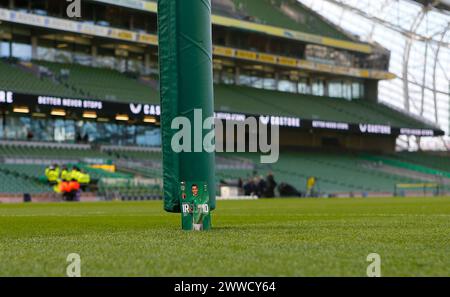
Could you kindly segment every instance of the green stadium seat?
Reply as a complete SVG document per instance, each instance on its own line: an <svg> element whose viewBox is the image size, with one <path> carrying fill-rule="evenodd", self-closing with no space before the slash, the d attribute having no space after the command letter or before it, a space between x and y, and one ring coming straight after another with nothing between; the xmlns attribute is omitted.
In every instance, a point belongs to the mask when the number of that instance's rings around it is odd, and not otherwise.
<svg viewBox="0 0 450 297"><path fill-rule="evenodd" d="M349 37L315 13L295 0L232 0L235 4L236 9L244 12L255 19L254 21L270 25L298 31L323 36L350 41ZM290 15L282 10L289 11Z"/></svg>
<svg viewBox="0 0 450 297"><path fill-rule="evenodd" d="M139 82L136 78L127 77L126 75L114 70L102 68L96 68L74 64L67 64L39 61L35 61L35 63L46 67L52 71L55 75L60 76L62 70L70 70L67 79L61 79L68 86L77 90L78 97L92 98L109 101L132 102L151 102L155 103L159 100L158 93L149 86Z"/></svg>
<svg viewBox="0 0 450 297"><path fill-rule="evenodd" d="M282 153L278 162L274 164L263 166L257 165L259 161L259 155L255 154L222 154L231 158L240 157L253 161L259 174L265 175L270 171L274 173L275 177L278 182L285 182L295 186L298 190L305 191L306 185L306 179L310 176L316 176L318 180L318 187L320 192L327 193L347 193L352 192L356 193L371 192L393 192L397 183L416 183L421 181L396 175L374 170L365 166L365 161L357 155L329 153L320 153L305 152L301 153ZM251 174L250 170L240 172L234 171L227 171L235 178L242 178L245 180Z"/></svg>
<svg viewBox="0 0 450 297"><path fill-rule="evenodd" d="M11 91L20 92L28 94L36 94L60 96L76 96L76 94L64 86L58 83L53 81L49 78L39 78L39 76L19 68L18 64L13 64L2 60L0 60L0 73L8 75L0 75L0 86L4 89Z"/></svg>
<svg viewBox="0 0 450 297"><path fill-rule="evenodd" d="M423 152L400 152L389 156L400 160L415 164L420 165L439 170L445 171L450 173L450 156L446 155L435 154Z"/></svg>
<svg viewBox="0 0 450 297"><path fill-rule="evenodd" d="M33 194L46 193L51 192L51 188L46 185L30 179L20 176L14 174L8 173L0 169L0 194L22 194L26 193Z"/></svg>
<svg viewBox="0 0 450 297"><path fill-rule="evenodd" d="M338 98L333 98L318 96L295 94L283 92L258 89L249 87L230 85L215 85L215 100L216 110L227 111L238 111L242 113L255 114L262 114L286 116L295 116L305 119L354 123L360 123L383 124L399 127L418 128L431 128L430 126L422 122L381 104L366 102L366 100L354 100L350 101Z"/></svg>
<svg viewBox="0 0 450 297"><path fill-rule="evenodd" d="M214 85L215 109L218 111L254 114L265 114L285 116L296 116L304 119L358 123L385 124L397 127L408 128L433 128L427 124L406 115L381 104L373 103L366 100L349 100L317 96L297 94L259 89L249 87L230 85ZM65 85L52 82L48 79L41 79L15 66L0 61L0 72L4 71L12 74L0 77L0 85L6 89L27 93L33 92L40 94L94 98L107 101L130 102L159 104L159 92L148 85L141 84L137 79L129 77L114 70L89 67L75 64L65 64L40 61L34 61L39 65L47 67L57 76L64 69L71 70ZM77 86L74 93L70 86ZM39 88L31 87L39 84Z"/></svg>

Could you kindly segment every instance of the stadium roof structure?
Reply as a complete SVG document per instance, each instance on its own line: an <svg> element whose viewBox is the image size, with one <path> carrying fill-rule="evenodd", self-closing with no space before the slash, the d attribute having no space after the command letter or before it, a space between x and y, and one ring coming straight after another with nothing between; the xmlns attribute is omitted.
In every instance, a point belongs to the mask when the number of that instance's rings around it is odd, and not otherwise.
<svg viewBox="0 0 450 297"><path fill-rule="evenodd" d="M383 0L360 1L346 0L298 0L303 4L325 17L335 24L355 34L359 35L362 40L379 43L384 47L391 51L390 72L396 74L397 78L393 80L380 82L379 91L380 96L379 100L403 109L409 113L417 115L432 121L449 133L450 85L450 73L447 68L450 63L450 15L449 8L450 1L446 0L437 1ZM443 149L448 150L450 142L448 136L441 139L421 139L405 139L399 144L412 149L420 148L425 149Z"/></svg>
<svg viewBox="0 0 450 297"><path fill-rule="evenodd" d="M369 54L374 51L373 45L360 41L354 36L333 25L321 16L295 0L212 0L212 11L213 9L212 21L213 25L228 27L239 30L243 30L288 39L307 42ZM157 7L156 0L91 0L91 1L154 13L157 13Z"/></svg>
<svg viewBox="0 0 450 297"><path fill-rule="evenodd" d="M212 0L212 4L213 14L218 15L245 20L258 23L309 33L322 36L351 41L355 41L355 39L328 22L324 19L320 19L320 16L295 0ZM152 10L151 3L156 3L156 0L129 0L125 1L107 0L93 0L96 1L148 10ZM313 22L309 21L314 18Z"/></svg>
<svg viewBox="0 0 450 297"><path fill-rule="evenodd" d="M439 9L450 11L450 1L448 0L413 0L423 5L433 7Z"/></svg>
<svg viewBox="0 0 450 297"><path fill-rule="evenodd" d="M351 41L356 41L353 37L348 35L337 27L333 25L312 11L295 0L213 0L214 7L217 13L222 13L218 8L221 3L230 2L234 4L233 9L237 14L244 15L254 21L293 30L339 39Z"/></svg>

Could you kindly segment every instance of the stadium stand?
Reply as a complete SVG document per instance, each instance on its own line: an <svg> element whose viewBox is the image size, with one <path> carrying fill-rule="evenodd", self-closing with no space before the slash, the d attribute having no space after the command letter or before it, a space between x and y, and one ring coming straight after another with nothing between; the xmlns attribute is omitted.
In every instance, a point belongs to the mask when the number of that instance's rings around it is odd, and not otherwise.
<svg viewBox="0 0 450 297"><path fill-rule="evenodd" d="M387 165L406 169L432 175L445 177L446 178L450 178L450 172L442 170L438 170L428 166L428 167L421 165L417 162L413 160L407 161L399 159L395 155L391 156L387 155L385 156L381 156L365 155L365 159L380 162Z"/></svg>
<svg viewBox="0 0 450 297"><path fill-rule="evenodd" d="M236 8L251 17L251 20L262 23L275 26L304 32L344 40L350 40L348 36L347 36L325 21L316 14L296 1L292 0L233 0Z"/></svg>
<svg viewBox="0 0 450 297"><path fill-rule="evenodd" d="M212 3L212 9L214 12L216 14L224 16L229 17L240 19L244 19L249 16L248 15L238 10L237 9L235 3L231 0L213 0Z"/></svg>
<svg viewBox="0 0 450 297"><path fill-rule="evenodd" d="M17 179L17 187L12 185L1 187L0 193L48 193L52 192L52 188L47 185L44 172L46 167L51 164L66 165L70 167L77 166L88 173L94 183L98 183L103 179L133 179L132 175L128 173L118 172L112 172L96 168L92 168L87 161L92 162L111 163L114 156L111 156L105 152L93 149L88 145L28 142L8 141L2 141L0 144L0 162L0 172L7 177L5 184L15 178ZM16 189L14 192L9 189Z"/></svg>
<svg viewBox="0 0 450 297"><path fill-rule="evenodd" d="M112 156L119 158L132 160L161 161L161 151L156 149L134 147L134 149L125 147L112 147L104 146L100 149L108 153Z"/></svg>
<svg viewBox="0 0 450 297"><path fill-rule="evenodd" d="M399 166L406 170L419 172L437 177L441 176L445 169L432 169L440 166L448 168L448 164L440 164L437 156L421 153L400 153L393 155L372 155L356 153L310 152L283 152L278 162L270 165L259 165L259 154L245 153L222 153L217 156L217 185L221 184L224 180L247 180L256 176L263 176L272 171L277 181L291 184L304 193L306 189L306 179L310 176L315 176L318 181L318 191L325 195L338 195L348 193L360 194L367 193L393 193L396 184L425 182L431 180L419 175L407 176L406 172L388 172L380 167L381 163L389 165ZM43 143L41 148L36 144L13 142L2 142L0 146L0 159L10 158L14 160L39 159L55 162L69 158L80 159L87 156L95 158L107 157L110 161L118 166L119 172L111 172L96 168L91 168L87 163L79 162L75 164L89 173L94 181L98 183L98 194L106 197L126 200L143 199L154 199L161 194L161 188L156 184L150 185L133 184L132 180L136 176L151 179L162 179L162 155L159 150L131 147L102 147L98 149L87 147L75 149L62 145ZM33 193L51 192L51 190L45 183L44 169L48 165L40 164L1 163L0 167L1 179L1 192L20 193L26 192ZM106 183L102 180L122 181L116 184ZM450 171L445 171L448 180ZM434 159L434 163L428 161Z"/></svg>
<svg viewBox="0 0 450 297"><path fill-rule="evenodd" d="M250 87L218 84L215 88L215 105L217 111L226 111L241 112L251 114L276 114L282 116L297 116L305 119L335 121L354 123L362 122L376 124L385 124L398 127L419 128L431 128L430 126L405 114L378 103L373 103L366 100L347 100L336 98L297 94L259 89ZM40 79L26 72L11 65L6 67L14 69L15 75L27 77L26 81L21 80L17 81L6 78L1 83L2 87L25 93L30 91L30 81L36 81L40 86L39 92L46 95L57 95L66 94L63 90L76 92L76 88L70 86L83 86L84 93L78 92L75 97L94 98L109 101L159 104L159 94L157 90L115 70L95 68L73 64L52 63L39 61L35 63L49 68L58 78L59 83L44 80L42 84ZM58 77L65 68L69 70L65 79Z"/></svg>
<svg viewBox="0 0 450 297"><path fill-rule="evenodd" d="M132 135L148 139L147 130L157 131L153 136L159 137L158 119L152 115L151 129L144 122L145 111L131 113L128 121L115 121L122 107L128 109L128 103L159 104L159 81L156 75L158 50L154 43L105 36L71 33L42 27L37 24L21 24L26 30L11 35L12 43L25 44L30 50L29 56L12 56L0 59L0 93L17 92L18 102L39 96L55 96L63 98L91 99L125 104L107 113L98 109L99 118L86 120L82 111L67 106L67 116L55 118L49 111L56 105L39 106L37 111L31 108L27 115L14 112L13 103L1 109L5 119L12 118L17 121L4 121L2 128L13 130L16 122L21 122L23 130L36 127L16 119L27 117L29 122L40 121L32 113L39 112L45 117L40 124L52 123L70 120L71 130L64 143L31 141L11 141L7 133L0 134L0 194L48 193L53 190L45 182L44 169L51 164L76 165L90 174L93 185L92 192L103 198L129 200L156 199L161 197L162 157L160 149L140 147L137 140L128 141L128 128L143 131ZM227 113L296 117L301 119L356 124L360 123L386 125L397 128L437 129L432 124L376 102L378 76L372 77L372 69L387 74L388 66L380 67L370 64L387 53L376 44L367 44L368 51L359 49L361 42L294 0L213 0L213 14L312 34L297 38L244 30L238 26L214 25L213 31L223 47L253 52L257 46L259 52L330 66L326 72L323 68L270 62L255 58L241 59L228 53L214 56L214 71L219 71L214 84L215 110ZM281 151L279 162L271 165L260 165L258 153L223 153L216 156L216 179L217 185L249 180L273 172L277 182L289 183L304 193L306 189L306 179L311 176L317 177L318 191L324 195L361 195L365 193L392 194L397 184L433 181L450 173L450 160L425 153L394 153L396 135L370 135L353 131L338 132L332 129L322 131L305 129L292 133L296 138L315 133L315 140L292 149L292 143L285 144L291 151ZM119 31L126 37L132 32L156 34L156 14L126 8L119 3L110 7L111 12L103 15L95 13L82 21L94 25L101 24L108 35L115 26L129 31ZM280 82L287 81L292 90L301 83L306 86L303 91L311 93L316 81L323 86L325 96L285 92L258 88L262 79L271 79L280 89ZM376 152L364 153L353 147L343 154L338 144L331 152L322 141L329 136L342 142L357 143L368 142L359 149L372 149ZM109 134L91 141L87 135L82 136L78 124L110 131L115 143L109 143ZM85 5L92 11L106 8L93 1L85 1ZM14 22L3 22L0 26L6 32L14 26ZM48 6L48 15L63 18L52 6ZM93 167L93 165L111 166L115 172ZM330 45L323 42L324 37L339 39ZM337 65L358 70L349 74ZM314 152L304 149L303 145L316 148ZM351 100L326 95L348 97L349 87ZM35 14L23 6L22 11ZM80 60L92 66L79 65ZM36 28L43 33L33 35ZM341 91L331 91L336 85ZM1 40L6 50L7 41ZM109 69L100 66L108 63ZM27 93L35 96L19 96ZM16 140L25 138L16 135ZM113 49L127 49L118 52Z"/></svg>
<svg viewBox="0 0 450 297"><path fill-rule="evenodd" d="M127 201L132 200L156 200L161 199L161 194L162 190L160 185L150 185L131 183L130 180L115 180L114 184L103 182L103 181L99 183L98 190L98 194L110 200L123 200Z"/></svg>
<svg viewBox="0 0 450 297"><path fill-rule="evenodd" d="M43 184L31 179L25 178L19 175L9 172L6 170L0 169L0 194L22 194L27 193L34 194L50 192L49 191L48 187Z"/></svg>
<svg viewBox="0 0 450 297"><path fill-rule="evenodd" d="M44 172L46 167L45 165L25 164L0 164L0 170L4 172L25 178L31 179L35 179L37 181L42 178L45 178Z"/></svg>
<svg viewBox="0 0 450 297"><path fill-rule="evenodd" d="M377 170L368 162L356 155L348 154L304 152L302 153L285 153L280 155L279 162L270 166L257 167L261 174L272 170L277 180L289 183L298 189L305 192L306 180L309 176L317 176L319 191L325 193L345 193L352 192L356 193L371 192L392 192L396 183L404 183L419 182L419 180L415 180L385 173ZM256 163L259 155L246 154L239 156L248 158Z"/></svg>
<svg viewBox="0 0 450 297"><path fill-rule="evenodd" d="M316 13L295 0L212 0L212 8L213 14L222 15L228 17L260 23L269 25L327 37L344 40L353 40L349 36L334 26ZM150 2L156 2L156 0L147 0Z"/></svg>
<svg viewBox="0 0 450 297"><path fill-rule="evenodd" d="M131 102L141 101L142 102L153 102L159 99L157 91L152 91L150 87L139 82L136 77L130 77L117 71L103 68L96 68L73 64L56 63L40 61L34 61L40 65L46 67L52 71L59 81L70 89L77 90L79 97L93 98L110 101Z"/></svg>
<svg viewBox="0 0 450 297"><path fill-rule="evenodd" d="M273 172L279 181L287 182L297 187L301 191L305 191L306 178L312 175L317 177L320 182L320 192L325 193L372 192L391 192L397 183L416 183L428 180L419 176L408 178L404 171L401 175L384 172L379 167L378 159L373 159L368 161L365 155L357 154L315 153L303 153L282 153L279 162L270 166L262 166L258 164L259 155L246 154L242 155L228 154L220 154L216 159L217 167L216 171L218 185L224 179L247 179L253 176L255 170L258 175L264 175L268 172ZM161 165L162 157L160 153L135 152L131 153L118 155L119 159L124 157L128 160L151 162L151 166L142 165L132 167L145 176L155 178L162 178ZM440 173L422 167L422 172L437 177ZM412 171L417 170L417 166L412 161L406 169Z"/></svg>
<svg viewBox="0 0 450 297"><path fill-rule="evenodd" d="M90 145L74 144L65 144L38 142L4 141L6 142L0 142L0 156L12 158L17 157L25 158L52 159L58 160L65 159L72 159L79 160L88 158L101 159L107 159L111 157L108 154L91 150Z"/></svg>
<svg viewBox="0 0 450 297"><path fill-rule="evenodd" d="M356 100L348 101L342 99L308 95L294 94L283 92L257 89L248 87L229 85L215 85L216 110L238 110L245 113L273 114L275 110L278 115L287 116L298 116L305 119L351 122L355 123L362 122L377 124L388 124L399 127L406 127L423 128L428 126L424 123L380 104Z"/></svg>
<svg viewBox="0 0 450 297"><path fill-rule="evenodd" d="M47 77L40 77L38 73L33 73L26 70L26 66L19 67L21 65L12 61L4 60L0 59L0 73L6 73L9 75L0 75L0 86L3 88L7 88L11 91L21 92L25 93L46 94L60 96L76 96L77 94L69 89Z"/></svg>
<svg viewBox="0 0 450 297"><path fill-rule="evenodd" d="M394 157L400 160L432 168L450 173L450 158L447 156L421 152L400 152L396 154L395 153Z"/></svg>
<svg viewBox="0 0 450 297"><path fill-rule="evenodd" d="M312 175L317 176L320 182L321 189L324 193L371 192L392 192L397 183L415 183L425 181L418 178L411 178L387 173L377 168L379 159L367 159L365 155L357 154L317 153L305 152L303 153L282 153L278 163L268 166L262 166L258 164L259 155L253 154L219 154L216 159L217 167L217 182L226 179L241 179L245 180L252 177L255 170L260 174L265 175L268 171L273 171L278 180L292 184L300 190L305 191L306 178ZM155 151L149 152L139 151L121 151L120 153L115 151L117 157L140 162L152 161L151 167L133 165L135 170L148 177L161 177L160 165L162 160L161 152Z"/></svg>

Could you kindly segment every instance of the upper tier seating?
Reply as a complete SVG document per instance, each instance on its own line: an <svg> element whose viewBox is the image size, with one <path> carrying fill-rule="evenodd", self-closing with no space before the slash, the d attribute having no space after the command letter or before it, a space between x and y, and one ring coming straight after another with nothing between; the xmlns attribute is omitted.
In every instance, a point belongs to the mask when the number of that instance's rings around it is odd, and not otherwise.
<svg viewBox="0 0 450 297"><path fill-rule="evenodd" d="M237 9L243 11L248 15L257 19L255 20L266 24L284 28L308 33L323 36L345 40L350 40L350 38L322 19L318 15L295 0L233 0Z"/></svg>
<svg viewBox="0 0 450 297"><path fill-rule="evenodd" d="M405 128L431 128L429 125L383 105L363 100L354 100L350 101L342 99L289 93L285 92L265 90L249 87L230 85L215 85L215 111L221 111L254 114L262 114L286 116L295 116L305 119L359 123L384 124ZM56 76L63 69L71 69L68 78L63 80L71 86L75 86L80 90L84 90L85 96L79 93L75 96L112 101L159 104L159 92L153 88L125 75L113 70L95 68L71 64L62 64L46 62L37 62L52 70ZM9 65L4 70L6 74L11 70L14 75L26 77L27 81L8 79L9 75L0 75L0 89L13 90L26 93L35 92L46 95L64 95L65 97L73 95L71 87L67 87L68 92L64 93L61 85L48 80L41 80L28 72ZM33 88L29 81L37 81L38 89Z"/></svg>
<svg viewBox="0 0 450 297"><path fill-rule="evenodd" d="M246 20L307 33L334 38L348 41L351 40L347 35L337 29L331 24L327 22L314 12L295 0L212 0L212 6L213 14L223 15L223 16ZM146 0L152 2L156 2L156 0Z"/></svg>
<svg viewBox="0 0 450 297"><path fill-rule="evenodd" d="M39 75L24 70L19 68L18 64L8 62L0 59L0 89L6 89L10 91L20 92L28 94L46 94L58 96L76 96L76 93L60 84L51 80L50 78L39 78Z"/></svg>
<svg viewBox="0 0 450 297"><path fill-rule="evenodd" d="M69 74L67 75L67 79L62 78L62 81L67 83L71 87L79 88L81 93L85 92L85 97L95 98L102 100L127 102L146 101L152 101L157 100L158 96L157 92L151 89L151 87L139 82L137 79L128 77L124 74L110 69L89 67L76 64L66 64L37 61L34 62L46 67L52 71L54 75L61 76L62 70L69 70Z"/></svg>
<svg viewBox="0 0 450 297"><path fill-rule="evenodd" d="M272 91L232 85L215 85L216 110L235 111L252 114L256 113L263 114L269 114L297 116L303 119L309 119L329 121L338 121L356 123L386 124L398 127L403 127L420 128L427 127L427 125L400 112L391 109L381 104L372 103L365 100L356 100L350 101L342 99L288 93L276 91Z"/></svg>

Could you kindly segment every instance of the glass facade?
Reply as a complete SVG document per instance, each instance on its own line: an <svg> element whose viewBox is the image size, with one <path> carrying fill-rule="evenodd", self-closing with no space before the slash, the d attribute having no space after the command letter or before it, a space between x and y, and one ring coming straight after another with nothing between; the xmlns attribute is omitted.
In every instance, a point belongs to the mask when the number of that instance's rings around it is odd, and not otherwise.
<svg viewBox="0 0 450 297"><path fill-rule="evenodd" d="M32 48L30 44L17 42L10 43L10 42L0 40L0 58L17 58L21 60L31 60L32 54Z"/></svg>
<svg viewBox="0 0 450 297"><path fill-rule="evenodd" d="M98 44L94 45L91 39L84 36L69 33L61 34L43 34L40 36L32 36L31 32L27 30L21 30L11 25L0 23L0 58L14 58L25 61L36 60L64 63L73 63L88 66L100 67L114 69L120 72L131 72L148 75L157 72L157 58L151 58L152 52L147 46L143 47L138 45L122 44L118 43L112 44Z"/></svg>
<svg viewBox="0 0 450 297"><path fill-rule="evenodd" d="M25 30L18 30L8 25L0 24L0 57L16 58L22 60L39 60L52 62L80 64L87 66L115 69L120 72L125 72L148 75L154 75L157 80L158 66L158 59L156 51L149 48L136 45L116 43L106 44L94 44L90 38L71 33L59 34L49 34L31 37L31 33ZM238 70L235 61L226 59L217 64L221 67L215 67L214 79L215 83L236 84L257 88L309 95L342 98L349 100L364 98L363 80L355 78L340 78L300 71L289 71L285 69L277 69L262 65L255 65L242 63ZM5 33L3 38L1 32Z"/></svg>
<svg viewBox="0 0 450 297"><path fill-rule="evenodd" d="M64 41L39 39L38 42L36 59L53 62L66 63L73 63L88 66L92 66L113 69L122 72L132 72L144 74L152 73L151 69L145 67L144 63L145 53L134 53L122 51L122 56L116 54L119 53L113 49L99 47L95 50L97 51L95 57L92 53L93 49L91 46L74 43L68 43Z"/></svg>
<svg viewBox="0 0 450 297"><path fill-rule="evenodd" d="M159 127L147 125L125 125L114 123L103 123L91 121L80 121L65 119L55 119L9 116L4 116L0 122L0 140L21 140L54 142L67 143L81 143L104 144L118 145L141 146L156 147L161 146L161 132Z"/></svg>
<svg viewBox="0 0 450 297"><path fill-rule="evenodd" d="M218 84L236 84L256 88L270 90L277 90L283 92L295 93L307 95L332 97L335 98L340 98L348 100L359 99L363 99L365 95L364 86L364 80L355 78L342 78L338 79L325 77L316 77L313 75L309 77L292 78L286 75L276 79L263 72L256 72L240 70L240 74L236 75L234 68L224 68L222 69L215 69L214 78L214 82Z"/></svg>

